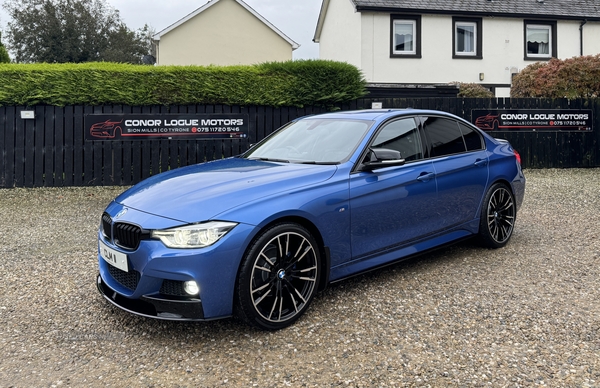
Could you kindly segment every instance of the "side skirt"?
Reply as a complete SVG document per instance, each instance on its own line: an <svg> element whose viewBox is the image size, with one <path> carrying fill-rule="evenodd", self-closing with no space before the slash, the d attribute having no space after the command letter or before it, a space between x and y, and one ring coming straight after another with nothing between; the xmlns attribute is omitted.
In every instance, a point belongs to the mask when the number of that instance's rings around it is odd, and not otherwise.
<svg viewBox="0 0 600 388"><path fill-rule="evenodd" d="M371 256L358 259L337 266L331 269L330 278L330 283L334 283L363 273L403 261L435 250L470 238L474 236L473 232L463 229L459 229L448 233L414 243L410 245L382 253L376 256Z"/></svg>

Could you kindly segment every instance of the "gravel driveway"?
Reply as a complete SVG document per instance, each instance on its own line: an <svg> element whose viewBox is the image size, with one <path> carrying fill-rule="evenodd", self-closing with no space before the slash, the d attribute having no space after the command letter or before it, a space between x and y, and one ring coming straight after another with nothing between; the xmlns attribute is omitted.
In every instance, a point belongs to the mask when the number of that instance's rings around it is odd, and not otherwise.
<svg viewBox="0 0 600 388"><path fill-rule="evenodd" d="M467 242L334 285L318 296L308 312L296 325L278 332L258 332L234 320L199 323L165 322L133 316L109 305L96 291L96 232L102 210L123 188L0 189L0 364L0 387L99 386L159 387L166 386L274 386L310 387L477 386L512 387L542 385L557 387L600 386L600 169L576 170L529 170L526 196L511 243L501 250L485 250Z"/></svg>

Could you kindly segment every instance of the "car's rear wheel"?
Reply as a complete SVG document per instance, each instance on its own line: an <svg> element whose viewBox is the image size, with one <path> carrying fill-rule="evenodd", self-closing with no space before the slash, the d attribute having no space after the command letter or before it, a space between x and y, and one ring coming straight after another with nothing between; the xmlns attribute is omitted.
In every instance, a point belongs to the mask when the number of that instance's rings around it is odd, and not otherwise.
<svg viewBox="0 0 600 388"><path fill-rule="evenodd" d="M321 271L321 264L318 246L313 236L303 226L293 223L282 223L267 229L255 240L242 261L236 291L236 314L250 325L267 330L277 330L291 325L306 311L316 293Z"/></svg>
<svg viewBox="0 0 600 388"><path fill-rule="evenodd" d="M513 233L516 216L516 210L514 197L510 189L504 184L500 183L496 183L488 190L482 207L480 225L479 238L484 246L492 248L500 248L507 244Z"/></svg>

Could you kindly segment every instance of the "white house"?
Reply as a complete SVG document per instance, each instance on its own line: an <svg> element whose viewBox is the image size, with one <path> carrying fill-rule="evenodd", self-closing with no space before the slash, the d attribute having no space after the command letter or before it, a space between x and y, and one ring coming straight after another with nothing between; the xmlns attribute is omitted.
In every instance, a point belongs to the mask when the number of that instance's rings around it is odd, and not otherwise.
<svg viewBox="0 0 600 388"><path fill-rule="evenodd" d="M156 46L157 65L229 65L252 64L277 61L288 61L292 59L292 51L300 46L288 37L258 13L242 0L211 0L206 4L153 36Z"/></svg>
<svg viewBox="0 0 600 388"><path fill-rule="evenodd" d="M581 55L600 54L600 0L323 0L314 40L320 47L320 58L347 62L353 64L362 70L367 81L372 84L413 84L426 85L456 82L479 83L495 91L497 97L509 96L512 76L533 62L546 61L554 57L564 59Z"/></svg>

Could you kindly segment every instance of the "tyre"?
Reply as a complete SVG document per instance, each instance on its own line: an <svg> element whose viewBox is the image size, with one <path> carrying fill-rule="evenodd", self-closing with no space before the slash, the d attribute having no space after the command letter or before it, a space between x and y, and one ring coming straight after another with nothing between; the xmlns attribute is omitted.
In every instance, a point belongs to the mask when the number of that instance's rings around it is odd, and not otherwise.
<svg viewBox="0 0 600 388"><path fill-rule="evenodd" d="M499 248L506 245L512 235L516 218L516 210L514 197L510 189L505 184L497 183L490 187L485 197L482 208L481 213L479 233L479 239L483 246L491 248Z"/></svg>
<svg viewBox="0 0 600 388"><path fill-rule="evenodd" d="M308 308L317 291L321 272L320 250L313 236L302 226L292 223L282 223L267 229L253 243L242 261L238 278L236 293L236 315L249 324L264 330L276 330L284 328L294 323Z"/></svg>

